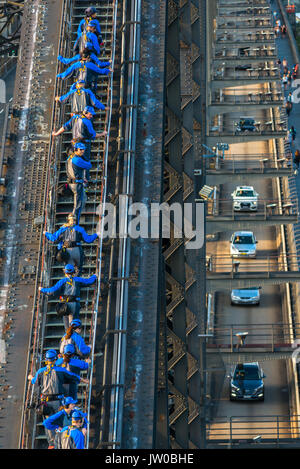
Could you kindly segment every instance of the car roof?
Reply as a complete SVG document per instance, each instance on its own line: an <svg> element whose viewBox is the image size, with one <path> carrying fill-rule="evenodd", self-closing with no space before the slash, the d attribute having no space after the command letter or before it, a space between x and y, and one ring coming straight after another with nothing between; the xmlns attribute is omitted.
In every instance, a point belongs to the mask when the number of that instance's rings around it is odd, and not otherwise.
<svg viewBox="0 0 300 469"><path fill-rule="evenodd" d="M238 186L237 185L236 190L241 189L250 189L254 190L253 186Z"/></svg>
<svg viewBox="0 0 300 469"><path fill-rule="evenodd" d="M259 369L259 363L257 362L251 362L247 363L242 363L243 366L251 367L255 368L253 367L258 367ZM239 365L237 364L234 366L236 367Z"/></svg>
<svg viewBox="0 0 300 469"><path fill-rule="evenodd" d="M236 236L245 235L254 235L253 232L249 231L239 231L232 233Z"/></svg>

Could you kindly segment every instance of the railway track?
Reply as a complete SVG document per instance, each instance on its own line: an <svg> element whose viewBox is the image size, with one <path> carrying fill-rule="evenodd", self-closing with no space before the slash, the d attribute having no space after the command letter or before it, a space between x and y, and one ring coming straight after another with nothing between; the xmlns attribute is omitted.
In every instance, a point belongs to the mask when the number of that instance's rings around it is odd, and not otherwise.
<svg viewBox="0 0 300 469"><path fill-rule="evenodd" d="M48 348L59 350L60 339L65 332L62 320L57 318L55 307L56 300L46 299L38 292L39 285L52 285L63 276L63 265L56 261L56 247L49 243L42 237L39 263L40 269L36 282L36 313L33 322L30 349L28 360L28 370L36 371L42 364L43 357ZM73 195L63 195L58 193L58 188L66 182L65 164L72 137L70 132L65 131L61 138L52 139L49 157L49 168L45 198L44 230L54 232L66 222L66 216L73 210ZM106 176L109 135L108 131L108 136L92 141L91 156L92 168L90 172L91 180L86 190L87 200L80 219L80 224L89 233L99 232L99 223L102 212L99 213L99 205L104 201L106 193ZM102 259L102 238L91 245L82 244L85 258L81 275L85 278L97 273L98 285L81 289L81 305L80 316L83 326L83 336L86 342L94 345L101 277ZM69 58L73 56L72 48L76 38L76 31L83 16L89 2L66 0L63 14L59 54ZM35 412L27 408L32 398L32 390L29 386L24 395L23 423L20 435L20 447L38 449L47 448L47 441L42 422ZM97 8L104 45L101 60L114 62L114 51L116 3L114 0L105 0L92 3ZM93 121L93 126L97 133L110 128L112 105L112 75L101 77L98 81L97 95L106 108L103 112L98 110ZM90 370L82 376L90 378L90 385L80 385L78 391L78 401L81 408L89 414L93 361L92 357ZM70 119L70 104L57 104L54 109L52 120L52 130L57 129ZM74 80L56 80L55 96L60 96L68 90ZM57 72L64 71L67 66L57 63Z"/></svg>

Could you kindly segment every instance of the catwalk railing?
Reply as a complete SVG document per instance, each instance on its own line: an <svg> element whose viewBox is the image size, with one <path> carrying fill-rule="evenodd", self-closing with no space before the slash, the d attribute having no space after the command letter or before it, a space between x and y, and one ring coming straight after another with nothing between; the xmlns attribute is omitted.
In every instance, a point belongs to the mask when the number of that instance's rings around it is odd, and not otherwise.
<svg viewBox="0 0 300 469"><path fill-rule="evenodd" d="M243 323L235 325L230 325L219 327L214 327L213 336L208 338L207 348L212 351L217 348L225 351L236 352L243 352L255 349L261 349L273 352L277 349L281 349L285 348L290 350L292 357L292 352L298 348L297 342L300 338L300 323L295 323L294 325L281 323L269 324L246 324ZM238 308L238 306L232 306L233 309Z"/></svg>
<svg viewBox="0 0 300 469"><path fill-rule="evenodd" d="M263 446L264 441L266 442L279 444L282 440L291 439L292 444L300 443L298 439L300 438L299 427L300 415L293 416L285 415L269 415L267 416L263 415L257 416L247 416L243 417L237 416L223 417L215 418L208 424L207 431L207 435L208 443L212 444L217 442L225 444L254 444Z"/></svg>
<svg viewBox="0 0 300 469"><path fill-rule="evenodd" d="M250 82L256 80L262 80L271 79L276 81L280 81L280 75L278 67L272 65L270 66L260 66L258 67L245 65L243 70L241 65L240 68L232 66L226 66L225 62L224 65L220 67L215 68L215 71L213 75L213 80L216 81L228 80L237 81L241 81Z"/></svg>
<svg viewBox="0 0 300 469"><path fill-rule="evenodd" d="M257 136L275 133L287 133L287 124L285 120L278 119L254 121L249 123L250 119L246 117L242 120L233 120L229 121L229 119L224 120L223 124L215 126L212 121L209 132L210 135L223 136L227 135L238 136L250 135L254 137Z"/></svg>
<svg viewBox="0 0 300 469"><path fill-rule="evenodd" d="M247 94L242 94L234 89L232 90L230 89L226 91L226 94L220 93L215 93L213 94L211 103L212 105L241 104L245 105L250 104L269 104L283 105L283 97L281 89L268 91L262 91L258 92L257 89L250 90L248 86L247 90Z"/></svg>
<svg viewBox="0 0 300 469"><path fill-rule="evenodd" d="M295 198L285 198L281 200L275 199L269 199L265 200L261 199L256 200L255 205L251 205L251 202L246 198L239 202L239 210L235 209L233 200L218 199L218 208L212 203L208 203L207 218L208 221L215 218L223 220L223 218L241 221L250 219L258 223L261 221L277 215L293 216L298 215L298 200Z"/></svg>
<svg viewBox="0 0 300 469"><path fill-rule="evenodd" d="M232 255L207 255L207 271L214 273L242 273L251 275L262 272L266 273L279 272L285 272L286 268L285 257L284 253L272 254L268 255L263 252L259 253L259 248L256 253L248 254L246 246L243 254L242 252ZM286 258L290 272L299 270L300 260L300 256L291 254L287 254ZM230 241L228 241L228 249L229 251ZM259 246L259 240L256 246ZM243 250L241 246L241 251Z"/></svg>
<svg viewBox="0 0 300 469"><path fill-rule="evenodd" d="M120 106L119 132L117 153L123 155L122 169L118 168L123 175L118 190L122 189L122 201L119 209L122 213L119 230L120 238L115 241L111 249L111 268L116 259L118 265L117 276L110 288L107 305L106 322L106 330L103 338L104 342L104 368L103 379L104 399L107 406L102 408L100 442L100 446L116 449L120 447L122 440L124 389L126 365L126 340L128 305L128 285L129 275L130 241L128 228L130 217L129 212L134 190L134 179L136 127L138 100L138 81L139 75L140 41L141 0L133 2L123 1L123 12L121 30L122 35L121 46ZM112 295L115 303L113 308L111 299ZM110 324L114 324L114 330L110 329Z"/></svg>
<svg viewBox="0 0 300 469"><path fill-rule="evenodd" d="M292 162L291 153L281 154L276 155L271 153L264 154L259 154L247 155L247 159L244 155L235 154L222 156L221 154L216 157L205 158L206 170L210 172L231 173L233 174L238 173L244 175L254 172L259 173L263 173L266 171L271 171L279 169L285 169L291 172L292 170Z"/></svg>

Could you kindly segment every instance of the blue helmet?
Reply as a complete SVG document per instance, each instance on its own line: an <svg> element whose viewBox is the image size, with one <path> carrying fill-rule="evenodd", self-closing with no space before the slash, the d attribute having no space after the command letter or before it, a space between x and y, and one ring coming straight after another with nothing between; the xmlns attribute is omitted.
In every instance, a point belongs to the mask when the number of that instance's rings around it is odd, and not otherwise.
<svg viewBox="0 0 300 469"><path fill-rule="evenodd" d="M76 143L75 143L74 147L75 151L77 149L81 149L85 150L86 149L86 145L84 143L78 142Z"/></svg>
<svg viewBox="0 0 300 469"><path fill-rule="evenodd" d="M79 402L71 397L67 397L63 399L63 404L64 406L68 406L70 404L77 404L75 403Z"/></svg>
<svg viewBox="0 0 300 469"><path fill-rule="evenodd" d="M52 361L56 359L57 358L57 354L56 350L52 349L51 349L46 352L45 357L46 359Z"/></svg>
<svg viewBox="0 0 300 469"><path fill-rule="evenodd" d="M63 354L74 354L75 352L75 348L73 344L67 344L64 348L63 352L65 353Z"/></svg>
<svg viewBox="0 0 300 469"><path fill-rule="evenodd" d="M65 264L64 271L67 273L73 273L75 270L74 266L71 264L67 264L66 266Z"/></svg>
<svg viewBox="0 0 300 469"><path fill-rule="evenodd" d="M82 413L78 410L75 410L72 414L72 420L81 420L83 416L82 417Z"/></svg>
<svg viewBox="0 0 300 469"><path fill-rule="evenodd" d="M84 112L88 112L92 114L93 115L95 115L95 112L93 107L91 106L87 106L84 108Z"/></svg>
<svg viewBox="0 0 300 469"><path fill-rule="evenodd" d="M88 7L85 11L86 16L88 16L88 17L93 15L93 14L97 13L97 11L95 7Z"/></svg>
<svg viewBox="0 0 300 469"><path fill-rule="evenodd" d="M73 319L70 324L72 327L73 328L81 327L82 325L81 320L79 319Z"/></svg>

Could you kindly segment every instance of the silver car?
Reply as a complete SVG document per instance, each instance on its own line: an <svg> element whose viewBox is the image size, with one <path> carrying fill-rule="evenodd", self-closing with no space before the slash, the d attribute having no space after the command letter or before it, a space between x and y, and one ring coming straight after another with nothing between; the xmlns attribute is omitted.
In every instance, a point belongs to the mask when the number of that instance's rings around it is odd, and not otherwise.
<svg viewBox="0 0 300 469"><path fill-rule="evenodd" d="M261 287L255 287L257 288L239 289L235 289L231 291L231 304L234 305L259 305L260 301L260 291Z"/></svg>
<svg viewBox="0 0 300 469"><path fill-rule="evenodd" d="M234 232L231 237L230 246L230 255L235 258L238 257L247 257L256 258L256 247L257 241L253 233L253 232L244 231Z"/></svg>

